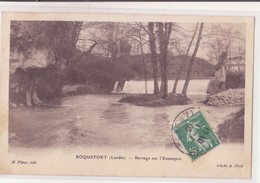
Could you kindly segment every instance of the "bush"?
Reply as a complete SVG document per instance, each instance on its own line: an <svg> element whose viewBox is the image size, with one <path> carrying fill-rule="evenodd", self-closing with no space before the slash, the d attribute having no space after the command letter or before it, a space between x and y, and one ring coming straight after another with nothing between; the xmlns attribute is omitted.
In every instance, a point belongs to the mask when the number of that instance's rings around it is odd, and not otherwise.
<svg viewBox="0 0 260 183"><path fill-rule="evenodd" d="M55 98L60 96L61 92L62 82L62 78L63 76L57 72L57 69L53 66L49 66L45 69L47 70L39 77L39 80L37 86L37 93L39 98L43 100L47 100Z"/></svg>
<svg viewBox="0 0 260 183"><path fill-rule="evenodd" d="M228 141L231 142L243 141L244 139L244 108L243 108L236 113L231 114L229 118L225 120L223 124L219 124L218 127L218 131L217 133L221 141L226 142Z"/></svg>
<svg viewBox="0 0 260 183"><path fill-rule="evenodd" d="M142 106L155 107L159 106L178 105L184 105L188 104L189 99L183 96L179 95L172 94L168 94L168 95L167 99L162 99L161 95L149 94L144 94L140 95L134 95L121 98L119 102L126 103L135 104L133 105Z"/></svg>
<svg viewBox="0 0 260 183"><path fill-rule="evenodd" d="M231 72L227 72L226 79L226 83L227 89L233 88L231 89L240 88L244 88L245 86L245 74L244 72L236 71L229 71Z"/></svg>
<svg viewBox="0 0 260 183"><path fill-rule="evenodd" d="M18 68L16 70L13 74L10 74L9 97L10 103L17 104L29 105L28 100L31 100L26 97L26 93L30 93L31 94L36 91L37 95L38 98L42 100L46 100L55 98L59 97L61 93L62 81L62 77L61 75L57 73L57 70L54 66L50 65L45 68L43 68L31 67L26 69ZM36 102L33 99L32 102ZM35 103L33 104L37 104L39 103Z"/></svg>
<svg viewBox="0 0 260 183"><path fill-rule="evenodd" d="M227 89L231 89L244 88L245 86L245 73L237 71L228 71L226 77L226 83L222 82L221 82L215 78L212 78L210 81L207 91L208 94L215 94Z"/></svg>

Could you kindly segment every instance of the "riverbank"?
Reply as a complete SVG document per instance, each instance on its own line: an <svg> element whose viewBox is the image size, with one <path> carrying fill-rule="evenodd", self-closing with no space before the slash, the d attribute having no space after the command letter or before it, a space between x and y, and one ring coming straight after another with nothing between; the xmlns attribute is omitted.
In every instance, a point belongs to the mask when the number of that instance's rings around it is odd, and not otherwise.
<svg viewBox="0 0 260 183"><path fill-rule="evenodd" d="M207 97L204 103L205 105L214 106L221 106L225 105L234 106L243 106L245 102L245 89L243 88L240 88L236 89L230 89L220 92L216 94L207 96Z"/></svg>
<svg viewBox="0 0 260 183"><path fill-rule="evenodd" d="M239 111L234 113L230 114L224 122L218 125L218 133L217 131L218 136L222 142L243 142L244 140L244 108L241 108Z"/></svg>
<svg viewBox="0 0 260 183"><path fill-rule="evenodd" d="M68 84L63 86L62 89L61 95L64 96L78 95L89 94L102 94L109 93L104 89L102 89L99 85L92 83L89 83L85 84Z"/></svg>

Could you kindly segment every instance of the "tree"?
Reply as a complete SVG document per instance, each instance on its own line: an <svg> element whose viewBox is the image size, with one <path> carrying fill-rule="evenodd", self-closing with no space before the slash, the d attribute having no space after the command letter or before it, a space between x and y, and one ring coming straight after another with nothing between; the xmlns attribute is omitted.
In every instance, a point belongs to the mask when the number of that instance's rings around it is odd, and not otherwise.
<svg viewBox="0 0 260 183"><path fill-rule="evenodd" d="M154 94L159 94L158 76L158 66L157 61L156 44L156 39L154 31L154 22L150 22L148 23L149 39L151 54L151 58L153 69L154 88Z"/></svg>
<svg viewBox="0 0 260 183"><path fill-rule="evenodd" d="M13 21L11 24L11 32L10 61L11 65L16 65L11 73L11 81L13 76L19 72L20 79L16 80L18 89L16 94L21 100L19 101L29 107L42 103L38 96L39 87L42 87L39 83L48 73L51 64L56 70L50 69L56 73L56 77L49 82L56 82L54 89L55 88L59 90L67 70L70 68L72 59L78 39L81 28L82 22L73 22L37 21Z"/></svg>
<svg viewBox="0 0 260 183"><path fill-rule="evenodd" d="M81 41L80 42L83 46L83 50L85 46L86 48L86 44L88 45L93 42L97 42L97 47L96 52L97 54L105 56L107 61L116 61L120 57L126 52L130 53L131 47L128 42L128 36L127 34L131 28L132 28L130 23L112 22L91 22L91 24L88 22L84 22L84 27L90 26L88 27L90 28L86 30L88 31L82 31L82 33L80 37Z"/></svg>
<svg viewBox="0 0 260 183"><path fill-rule="evenodd" d="M211 61L211 63L216 64L221 60L221 54L225 52L228 56L237 55L244 55L245 53L245 29L244 25L240 24L222 24L216 23L218 24L206 24L206 25L203 32L201 46L203 46L208 52L207 56L209 57L209 61Z"/></svg>
<svg viewBox="0 0 260 183"><path fill-rule="evenodd" d="M185 82L183 88L182 93L186 98L187 94L187 90L189 83L189 82L191 78L192 67L197 53L200 43L200 42L202 35L204 23L200 23L199 35L198 35L196 43L192 56L190 60L190 64L189 65L187 74Z"/></svg>
<svg viewBox="0 0 260 183"><path fill-rule="evenodd" d="M172 23L165 23L159 22L158 25L158 34L160 53L159 58L160 62L161 74L161 91L163 94L162 98L165 99L167 98L168 94L168 60L167 62L168 46L169 40L171 33L172 27Z"/></svg>
<svg viewBox="0 0 260 183"><path fill-rule="evenodd" d="M145 87L145 91L146 95L148 93L147 88L147 67L145 55L144 50L147 43L150 41L146 40L146 36L147 37L149 33L146 26L141 22L136 22L136 23L131 25L132 27L131 31L128 32L127 35L128 36L130 41L132 41L131 44L135 49L136 50L135 54L140 54L141 56L143 66L144 74Z"/></svg>
<svg viewBox="0 0 260 183"><path fill-rule="evenodd" d="M179 70L178 71L174 84L172 93L173 92L174 93L176 93L176 92L178 81L179 80L182 73L185 67L187 60L188 55L192 44L196 34L199 23L198 24L197 22L196 27L193 34L189 44L187 48L185 56L184 57L184 61L183 59L182 64Z"/></svg>

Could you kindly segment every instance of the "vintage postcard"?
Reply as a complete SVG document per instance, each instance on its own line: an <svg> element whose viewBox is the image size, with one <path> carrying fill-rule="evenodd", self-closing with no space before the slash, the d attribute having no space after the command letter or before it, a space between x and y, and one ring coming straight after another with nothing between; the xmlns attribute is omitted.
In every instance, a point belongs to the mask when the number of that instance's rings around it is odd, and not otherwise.
<svg viewBox="0 0 260 183"><path fill-rule="evenodd" d="M252 116L254 17L150 15L123 14L32 13L2 12L0 99L1 103L0 144L0 174L113 176L188 178L241 179L250 179L252 168Z"/></svg>

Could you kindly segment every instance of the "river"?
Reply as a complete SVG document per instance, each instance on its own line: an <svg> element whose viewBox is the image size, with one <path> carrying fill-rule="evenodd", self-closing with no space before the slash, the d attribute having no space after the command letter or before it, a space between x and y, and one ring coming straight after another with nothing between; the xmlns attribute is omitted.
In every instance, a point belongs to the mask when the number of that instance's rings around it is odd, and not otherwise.
<svg viewBox="0 0 260 183"><path fill-rule="evenodd" d="M170 127L175 116L182 110L191 106L199 106L213 114L216 120L211 125L215 127L227 116L231 113L240 109L237 107L214 107L204 106L201 101L205 99L205 95L193 95L189 97L193 99L189 105L179 106L153 107L145 107L132 105L118 102L124 94L112 94L108 95L82 95L65 97L61 99L61 104L56 106L49 106L30 108L20 108L10 109L9 118L9 142L11 148L19 147L28 148L42 148L59 147L63 148L80 147L90 147L133 148L144 149L154 147L165 148L172 147Z"/></svg>

